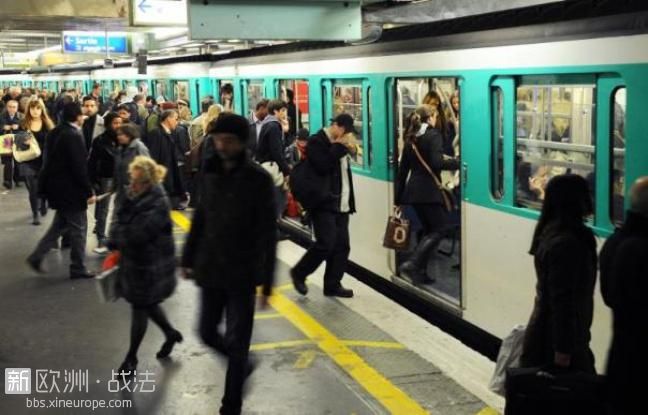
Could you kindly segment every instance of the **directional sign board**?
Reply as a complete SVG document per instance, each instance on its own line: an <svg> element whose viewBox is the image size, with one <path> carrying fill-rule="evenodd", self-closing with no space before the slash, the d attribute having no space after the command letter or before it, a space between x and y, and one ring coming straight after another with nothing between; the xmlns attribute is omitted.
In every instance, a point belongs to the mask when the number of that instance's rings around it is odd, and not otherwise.
<svg viewBox="0 0 648 415"><path fill-rule="evenodd" d="M131 9L132 25L137 26L159 26L163 25L176 26L185 26L187 23L187 5L186 0L131 0Z"/></svg>
<svg viewBox="0 0 648 415"><path fill-rule="evenodd" d="M126 33L108 32L107 37L105 32L63 31L63 51L66 53L106 53L107 49L110 53L123 54L128 53L128 42Z"/></svg>

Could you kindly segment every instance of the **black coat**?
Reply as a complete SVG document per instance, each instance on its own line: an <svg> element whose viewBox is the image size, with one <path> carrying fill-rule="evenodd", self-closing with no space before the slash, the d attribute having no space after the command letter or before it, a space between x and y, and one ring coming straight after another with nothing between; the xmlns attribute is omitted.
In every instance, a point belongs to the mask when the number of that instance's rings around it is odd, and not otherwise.
<svg viewBox="0 0 648 415"><path fill-rule="evenodd" d="M169 203L163 188L155 185L150 191L133 199L126 199L117 213L117 223L112 233L109 246L120 251L121 255L118 283L119 291L125 299L134 305L143 306L156 304L164 300L173 293L177 280L175 276L175 246L173 237Z"/></svg>
<svg viewBox="0 0 648 415"><path fill-rule="evenodd" d="M274 273L276 242L276 225L274 191L274 184L268 173L250 160L244 152L233 171L226 172L218 155L211 157L206 164L201 186L202 192L184 250L182 262L184 267L192 268L197 282L200 286L235 291L253 292L256 285L263 285L265 292L269 294L274 278Z"/></svg>
<svg viewBox="0 0 648 415"><path fill-rule="evenodd" d="M46 142L45 165L41 173L39 181L39 190L47 199L53 209L72 211L83 211L87 209L87 200L93 195L87 168L87 154L84 139L79 129L76 128L68 123L64 122L58 126L47 135Z"/></svg>
<svg viewBox="0 0 648 415"><path fill-rule="evenodd" d="M435 181L419 160L411 144L406 144L403 150L396 181L396 197L395 201L396 205L409 204L444 204L443 197ZM416 139L416 144L421 156L439 180L441 179L441 170L455 170L459 167L457 159L444 159L443 144L443 138L438 130L430 127L425 133Z"/></svg>
<svg viewBox="0 0 648 415"><path fill-rule="evenodd" d="M274 116L269 116L264 121L261 127L255 158L259 163L263 163L269 161L277 163L280 170L284 175L290 175L290 167L286 161L284 155L284 148L283 133L281 125Z"/></svg>
<svg viewBox="0 0 648 415"><path fill-rule="evenodd" d="M604 300L612 308L614 320L613 327L613 336L607 364L607 379L611 404L617 414L629 414L643 402L644 394L645 377L648 372L648 311L645 298L648 288L648 217L632 212L628 212L627 218L622 228L607 240L601 252L600 262L601 270L601 288Z"/></svg>
<svg viewBox="0 0 648 415"><path fill-rule="evenodd" d="M330 195L330 197L323 200L320 206L313 206L314 209L326 210L336 212L340 212L340 201L342 190L342 174L347 174L350 187L349 205L350 209L349 213L354 213L356 210L354 189L351 170L349 165L346 172L342 172L340 160L344 157L348 157L349 151L347 147L339 143L331 143L325 131L322 129L308 139L308 143L306 149L307 161L316 173L321 176L325 176L327 180L320 180L319 183L328 183Z"/></svg>
<svg viewBox="0 0 648 415"><path fill-rule="evenodd" d="M110 178L114 178L115 160L115 155L118 150L118 145L116 139L116 134L112 131L105 131L92 142L91 148L88 160L88 170L91 182L95 185L101 179Z"/></svg>
<svg viewBox="0 0 648 415"><path fill-rule="evenodd" d="M34 176L38 175L42 168L44 159L43 155L46 150L46 140L48 132L46 131L45 126L42 126L41 130L37 132L31 132L32 135L36 140L41 150L41 155L35 159L21 163L19 163L19 168L21 176L25 177L28 176Z"/></svg>
<svg viewBox="0 0 648 415"><path fill-rule="evenodd" d="M151 156L156 162L166 167L167 171L164 181L164 187L170 197L179 196L184 195L184 187L182 183L180 168L178 164L178 152L176 142L177 136L173 133L167 133L161 126L148 133L144 142L148 148Z"/></svg>
<svg viewBox="0 0 648 415"><path fill-rule="evenodd" d="M593 301L596 278L596 243L592 231L583 224L574 229L559 228L551 223L542 233L534 256L537 279L535 303L526 331L521 359L522 367L552 366L554 361L554 351L571 355L571 369L594 373L594 358L589 346L591 337L590 332L593 316Z"/></svg>

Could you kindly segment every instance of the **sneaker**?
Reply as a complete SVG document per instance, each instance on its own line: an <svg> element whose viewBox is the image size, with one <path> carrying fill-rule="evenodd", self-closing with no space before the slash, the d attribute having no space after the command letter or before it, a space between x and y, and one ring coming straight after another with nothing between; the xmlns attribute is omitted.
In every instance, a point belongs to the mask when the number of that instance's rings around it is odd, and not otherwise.
<svg viewBox="0 0 648 415"><path fill-rule="evenodd" d="M107 254L109 251L109 250L106 246L102 245L100 245L93 249L94 254L95 253L101 255Z"/></svg>

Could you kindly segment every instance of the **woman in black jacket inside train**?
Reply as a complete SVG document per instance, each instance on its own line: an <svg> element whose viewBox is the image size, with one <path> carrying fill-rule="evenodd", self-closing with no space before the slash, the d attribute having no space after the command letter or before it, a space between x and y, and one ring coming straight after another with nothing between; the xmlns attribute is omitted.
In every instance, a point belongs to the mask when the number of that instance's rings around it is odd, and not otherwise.
<svg viewBox="0 0 648 415"><path fill-rule="evenodd" d="M596 242L593 232L585 224L585 218L593 213L592 199L587 182L582 176L567 174L552 178L547 186L541 214L536 227L530 252L534 257L537 278L535 304L526 330L521 359L521 367L558 367L576 371L595 372L593 355L589 347L591 326L593 317L593 299L597 268Z"/></svg>
<svg viewBox="0 0 648 415"><path fill-rule="evenodd" d="M444 230L447 220L447 211L444 205L443 196L431 172L440 180L441 170L457 170L459 164L457 159L444 156L443 149L443 138L440 131L439 114L438 110L428 105L421 105L408 117L408 126L404 135L405 142L397 176L395 206L412 205L423 227L424 236L418 244L413 254L399 268L401 275L417 284L435 281L427 276L426 267L429 255L435 251L444 236Z"/></svg>

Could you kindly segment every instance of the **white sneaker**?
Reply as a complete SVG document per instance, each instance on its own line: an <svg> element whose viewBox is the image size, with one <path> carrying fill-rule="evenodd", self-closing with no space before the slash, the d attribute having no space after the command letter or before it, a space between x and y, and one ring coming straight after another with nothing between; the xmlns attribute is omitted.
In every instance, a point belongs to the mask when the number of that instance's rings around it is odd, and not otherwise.
<svg viewBox="0 0 648 415"><path fill-rule="evenodd" d="M93 249L93 251L94 253L102 255L108 253L108 248L104 246L99 246Z"/></svg>

